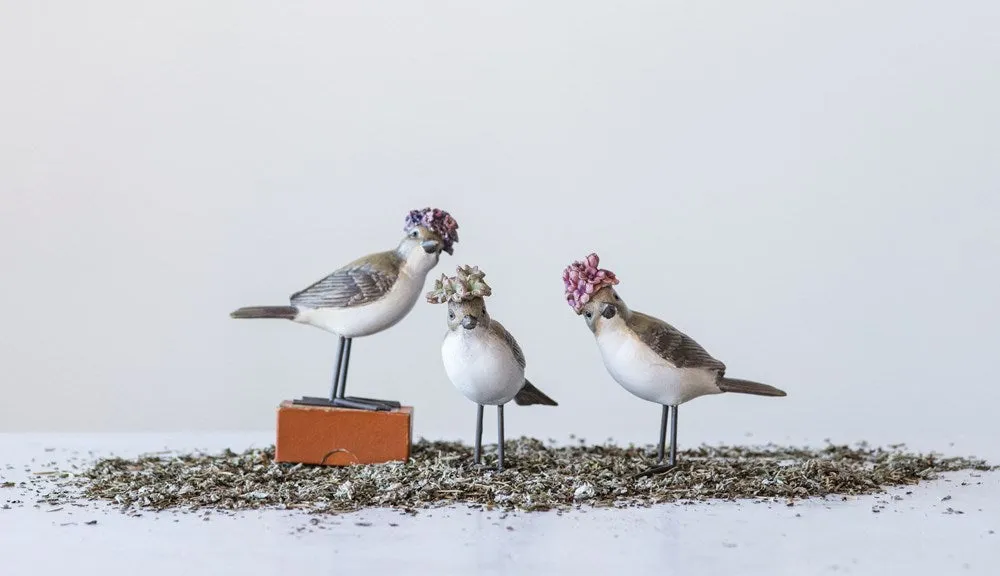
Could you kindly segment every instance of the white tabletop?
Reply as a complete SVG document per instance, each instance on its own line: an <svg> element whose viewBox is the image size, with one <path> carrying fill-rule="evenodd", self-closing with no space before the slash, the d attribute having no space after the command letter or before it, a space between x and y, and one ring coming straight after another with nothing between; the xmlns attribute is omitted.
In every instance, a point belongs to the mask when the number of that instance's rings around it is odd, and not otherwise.
<svg viewBox="0 0 1000 576"><path fill-rule="evenodd" d="M114 507L36 506L33 493L19 488L0 488L0 573L5 576L74 575L142 575L433 574L727 574L731 575L878 574L1000 574L1000 473L959 472L923 485L891 491L885 495L800 502L790 508L782 503L669 504L647 509L586 509L560 514L554 512L508 513L450 508L420 511L415 517L381 509L321 518L291 511L254 511L233 515L166 512L127 516ZM31 475L26 469L75 456L133 455L148 451L232 448L238 450L271 443L270 433L193 435L0 435L0 477L18 483ZM3 503L19 499L25 502L2 510Z"/></svg>

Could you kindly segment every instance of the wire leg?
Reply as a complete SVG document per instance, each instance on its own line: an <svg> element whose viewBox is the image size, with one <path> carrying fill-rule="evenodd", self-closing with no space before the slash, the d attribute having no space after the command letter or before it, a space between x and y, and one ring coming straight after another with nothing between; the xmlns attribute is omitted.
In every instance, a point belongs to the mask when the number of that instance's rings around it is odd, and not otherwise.
<svg viewBox="0 0 1000 576"><path fill-rule="evenodd" d="M497 467L498 471L502 471L504 464L504 426L503 411L504 407L502 404L497 406L498 426L498 458Z"/></svg>
<svg viewBox="0 0 1000 576"><path fill-rule="evenodd" d="M316 397L305 397L294 401L295 404L317 406L326 406L373 411L389 411L400 408L401 404L397 401L378 400L356 397L345 397L349 360L352 344L352 338L340 336L338 346L337 360L330 397L329 399Z"/></svg>
<svg viewBox="0 0 1000 576"><path fill-rule="evenodd" d="M344 398L346 390L346 385L352 342L353 338L347 338L345 343L343 361L342 366L342 370L340 374L339 387L337 394L338 398Z"/></svg>
<svg viewBox="0 0 1000 576"><path fill-rule="evenodd" d="M669 464L671 466L675 466L677 459L677 439L678 417L678 406L675 405L670 407L672 412L670 420L671 422Z"/></svg>
<svg viewBox="0 0 1000 576"><path fill-rule="evenodd" d="M663 433L667 418L667 406L664 406L664 412L661 420L660 461L658 464L643 471L633 476L634 479L664 473L675 467L676 463L676 454L677 422L678 406L669 406L670 412L670 432L671 442L668 462L663 465L662 460L664 451L663 440Z"/></svg>
<svg viewBox="0 0 1000 576"><path fill-rule="evenodd" d="M665 456L665 445L667 430L669 410L670 410L668 405L662 405L662 412L660 432L657 459L657 464L662 464Z"/></svg>
<svg viewBox="0 0 1000 576"><path fill-rule="evenodd" d="M331 401L337 398L340 377L343 359L343 355L345 344L345 338L341 336L339 339L337 354L336 368L335 369L332 385L331 395L330 397Z"/></svg>
<svg viewBox="0 0 1000 576"><path fill-rule="evenodd" d="M474 448L474 463L477 465L481 463L481 450L482 442L483 424L484 406L480 404L477 407L477 418L475 439Z"/></svg>

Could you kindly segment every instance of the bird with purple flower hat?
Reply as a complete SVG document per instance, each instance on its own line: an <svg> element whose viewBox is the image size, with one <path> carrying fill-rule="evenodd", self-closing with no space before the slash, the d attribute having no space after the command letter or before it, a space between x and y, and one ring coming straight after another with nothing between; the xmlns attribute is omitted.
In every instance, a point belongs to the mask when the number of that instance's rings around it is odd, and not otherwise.
<svg viewBox="0 0 1000 576"><path fill-rule="evenodd" d="M293 294L289 306L261 306L243 307L231 313L232 318L249 319L269 318L289 320L318 328L337 335L340 339L330 398L306 397L296 403L383 411L400 407L398 402L345 396L347 374L353 339L381 332L397 324L411 311L419 298L428 274L438 263L442 252L453 254L453 246L458 240L458 223L448 212L435 208L410 211L405 218L402 237L395 249L375 253L356 259L309 286Z"/></svg>

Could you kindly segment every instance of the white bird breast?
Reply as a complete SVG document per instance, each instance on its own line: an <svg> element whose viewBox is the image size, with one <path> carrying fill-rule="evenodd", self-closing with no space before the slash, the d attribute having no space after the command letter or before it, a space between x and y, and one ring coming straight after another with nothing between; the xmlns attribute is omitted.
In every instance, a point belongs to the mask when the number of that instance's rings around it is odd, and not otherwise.
<svg viewBox="0 0 1000 576"><path fill-rule="evenodd" d="M597 342L606 368L615 381L632 394L642 399L664 405L678 405L703 395L721 393L715 382L715 371L696 368L678 368L659 356L628 329L606 329L597 334Z"/></svg>
<svg viewBox="0 0 1000 576"><path fill-rule="evenodd" d="M460 328L447 334L442 345L442 357L447 376L455 387L466 397L477 404L492 405L504 404L512 400L524 385L524 371L517 362L511 349L496 336L484 328L469 330Z"/></svg>
<svg viewBox="0 0 1000 576"><path fill-rule="evenodd" d="M376 301L366 305L346 308L302 308L295 320L348 338L368 336L387 329L395 325L413 309L420 295L424 282L424 277L413 277L401 273L386 295Z"/></svg>

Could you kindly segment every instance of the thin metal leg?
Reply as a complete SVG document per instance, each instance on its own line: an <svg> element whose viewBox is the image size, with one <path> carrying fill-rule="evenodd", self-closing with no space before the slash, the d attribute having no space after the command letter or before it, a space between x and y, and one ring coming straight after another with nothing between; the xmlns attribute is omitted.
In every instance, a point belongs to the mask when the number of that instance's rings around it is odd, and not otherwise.
<svg viewBox="0 0 1000 576"><path fill-rule="evenodd" d="M390 411L401 407L400 402L356 397L345 397L350 354L352 345L352 338L347 338L340 336L339 340L336 366L330 398L304 397L293 402L300 405L327 406L374 411Z"/></svg>
<svg viewBox="0 0 1000 576"><path fill-rule="evenodd" d="M662 464L664 459L665 451L665 445L668 421L669 409L669 405L662 405L662 412L660 432L658 448L657 464Z"/></svg>
<svg viewBox="0 0 1000 576"><path fill-rule="evenodd" d="M670 407L672 413L670 419L671 428L670 437L670 442L669 465L672 466L676 465L677 447L678 408L679 407L675 405Z"/></svg>
<svg viewBox="0 0 1000 576"><path fill-rule="evenodd" d="M504 407L502 404L497 406L498 428L498 460L497 467L498 471L502 471L504 464L504 426L503 411Z"/></svg>
<svg viewBox="0 0 1000 576"><path fill-rule="evenodd" d="M659 454L660 460L657 465L649 468L633 476L633 478L639 478L664 473L675 467L677 459L677 422L678 406L669 406L670 414L670 445L669 458L666 464L662 463L664 452L664 432L667 419L667 406L664 406L664 410L661 425L660 447Z"/></svg>
<svg viewBox="0 0 1000 576"><path fill-rule="evenodd" d="M481 451L483 427L484 406L480 404L477 407L477 419L475 439L474 450L474 463L477 465L481 463Z"/></svg>
<svg viewBox="0 0 1000 576"><path fill-rule="evenodd" d="M336 366L333 379L330 399L333 400L337 397L338 392L341 369L343 361L343 355L345 344L345 339L342 335L339 339Z"/></svg>
<svg viewBox="0 0 1000 576"><path fill-rule="evenodd" d="M346 383L348 371L350 355L353 338L347 338L345 346L341 373L340 374L339 388L337 394L338 398L344 398L346 389Z"/></svg>
<svg viewBox="0 0 1000 576"><path fill-rule="evenodd" d="M388 411L400 408L402 404L397 401L383 400L354 396L346 397L346 383L348 375L349 363L352 348L353 338L348 337L345 342L343 362L335 405L356 409L379 411Z"/></svg>

